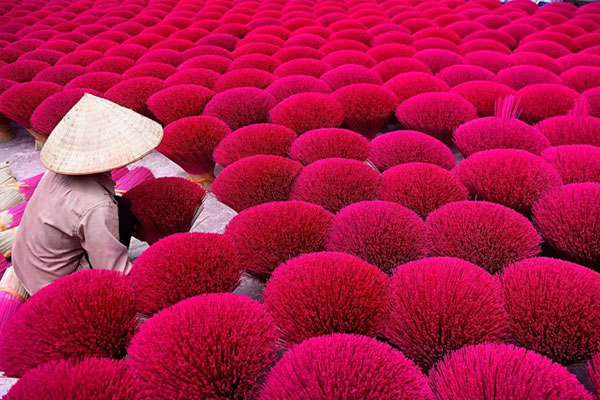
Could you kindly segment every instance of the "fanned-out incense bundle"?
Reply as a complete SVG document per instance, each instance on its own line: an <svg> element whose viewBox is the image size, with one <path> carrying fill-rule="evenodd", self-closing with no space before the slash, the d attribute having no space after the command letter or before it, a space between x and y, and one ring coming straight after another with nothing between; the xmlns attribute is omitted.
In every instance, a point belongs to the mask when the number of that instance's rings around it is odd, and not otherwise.
<svg viewBox="0 0 600 400"><path fill-rule="evenodd" d="M10 141L15 138L15 135L10 125L10 120L2 115L0 115L0 142L6 142Z"/></svg>
<svg viewBox="0 0 600 400"><path fill-rule="evenodd" d="M14 187L4 186L0 186L0 210L4 211L9 209L25 201L26 200L23 194L17 190L14 190ZM8 185L15 185L18 183L12 183Z"/></svg>
<svg viewBox="0 0 600 400"><path fill-rule="evenodd" d="M140 166L130 170L126 170L125 174L122 175L116 179L114 175L112 176L116 183L115 190L116 195L122 195L131 189L140 184L154 179L154 175L149 169L145 167Z"/></svg>
<svg viewBox="0 0 600 400"><path fill-rule="evenodd" d="M0 142L7 142L15 138L15 134L12 130L10 123L10 119L0 113ZM11 87L16 85L17 83L11 80L7 79L0 79L0 95L5 91Z"/></svg>
<svg viewBox="0 0 600 400"><path fill-rule="evenodd" d="M140 185L126 193L125 197L132 202L132 211L140 223L136 228L139 237L151 244L155 243L160 239L175 233L188 232L201 210L203 200L206 193L202 187L188 180L177 177L165 177L151 180Z"/></svg>
<svg viewBox="0 0 600 400"><path fill-rule="evenodd" d="M129 172L129 169L125 166L124 166L111 171L111 177L114 182L119 182L119 180Z"/></svg>
<svg viewBox="0 0 600 400"><path fill-rule="evenodd" d="M0 259L0 275L1 277L10 266L10 264L7 259L3 256L1 256Z"/></svg>
<svg viewBox="0 0 600 400"><path fill-rule="evenodd" d="M584 144L596 146L600 146L600 136L598 132L600 128L600 118L593 117L589 113L589 106L588 101L584 98L580 98L574 102L572 109L565 115L561 115L545 119L534 126L545 135L553 146L577 144Z"/></svg>
<svg viewBox="0 0 600 400"><path fill-rule="evenodd" d="M0 282L0 337L2 335L7 323L29 296L24 287L16 276L12 267L8 267L4 273Z"/></svg>
<svg viewBox="0 0 600 400"><path fill-rule="evenodd" d="M25 82L11 87L0 95L0 113L17 122L27 130L33 136L36 141L36 150L40 150L46 137L33 130L31 125L30 118L37 107L48 97L61 91L62 87L56 84L48 82L36 82Z"/></svg>
<svg viewBox="0 0 600 400"><path fill-rule="evenodd" d="M220 119L208 116L194 116L180 119L171 123L165 127L162 141L157 149L161 153L184 169L190 176L190 180L202 185L204 189L209 189L214 179L214 172L215 162L212 156L215 149L220 142L231 132L228 126Z"/></svg>
<svg viewBox="0 0 600 400"><path fill-rule="evenodd" d="M18 204L30 199L44 174L39 174L18 182L11 182L0 184L0 211L4 211Z"/></svg>
<svg viewBox="0 0 600 400"><path fill-rule="evenodd" d="M30 370L12 387L7 395L10 399L21 400L34 398L38 400L70 399L90 400L94 399L129 400L134 399L137 391L133 375L127 361L95 357L86 357L82 360L56 360L48 362Z"/></svg>
<svg viewBox="0 0 600 400"><path fill-rule="evenodd" d="M8 161L3 163L0 163L0 185L4 185L10 183L15 183L16 181L15 177L10 169Z"/></svg>
<svg viewBox="0 0 600 400"><path fill-rule="evenodd" d="M0 231L4 231L16 227L20 224L27 202L23 202L16 205L5 211L0 212Z"/></svg>
<svg viewBox="0 0 600 400"><path fill-rule="evenodd" d="M548 139L536 128L518 119L519 113L519 99L512 94L498 100L495 107L495 116L475 119L468 122L457 128L454 133L454 143L465 158L479 151L497 149L521 149L537 155L550 146Z"/></svg>
<svg viewBox="0 0 600 400"><path fill-rule="evenodd" d="M4 257L8 259L11 257L13 244L17 233L18 227L8 229L4 231L0 232L0 252Z"/></svg>

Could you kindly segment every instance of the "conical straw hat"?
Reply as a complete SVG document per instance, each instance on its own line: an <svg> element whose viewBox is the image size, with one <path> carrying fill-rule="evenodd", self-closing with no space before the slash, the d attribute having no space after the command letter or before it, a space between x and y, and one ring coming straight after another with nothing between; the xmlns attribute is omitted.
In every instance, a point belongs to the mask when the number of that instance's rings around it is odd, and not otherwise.
<svg viewBox="0 0 600 400"><path fill-rule="evenodd" d="M86 93L73 108L68 112L51 133L41 153L41 161L46 168L57 173L69 175L82 175L106 172L129 164L145 156L158 146L163 136L163 131L161 125L131 110L104 99Z"/></svg>

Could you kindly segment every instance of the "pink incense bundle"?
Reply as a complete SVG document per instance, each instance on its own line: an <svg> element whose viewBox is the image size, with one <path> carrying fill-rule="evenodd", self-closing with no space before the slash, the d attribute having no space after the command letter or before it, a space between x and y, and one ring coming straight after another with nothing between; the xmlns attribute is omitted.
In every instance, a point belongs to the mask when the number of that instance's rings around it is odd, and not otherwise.
<svg viewBox="0 0 600 400"><path fill-rule="evenodd" d="M270 110L275 106L276 102L275 98L265 91L255 88L240 88L230 89L217 94L207 103L203 113L204 115L214 117L219 119L227 124L232 131L248 125L267 122Z"/></svg>
<svg viewBox="0 0 600 400"><path fill-rule="evenodd" d="M266 91L274 97L278 103L296 94L309 92L326 93L330 93L331 89L328 84L321 80L321 79L305 75L290 75L290 76L279 78L267 87Z"/></svg>
<svg viewBox="0 0 600 400"><path fill-rule="evenodd" d="M4 256L1 256L0 259L0 275L3 275L5 272L10 266L10 264Z"/></svg>
<svg viewBox="0 0 600 400"><path fill-rule="evenodd" d="M7 210L0 213L0 231L3 231L14 228L20 225L20 224L27 202L23 202L14 206ZM0 274L1 272L1 266L0 268Z"/></svg>
<svg viewBox="0 0 600 400"><path fill-rule="evenodd" d="M0 78L12 80L18 83L29 82L36 75L43 70L49 67L50 65L44 62L35 60L19 60L0 68Z"/></svg>
<svg viewBox="0 0 600 400"><path fill-rule="evenodd" d="M378 170L383 171L400 164L415 162L428 163L447 169L453 168L456 163L455 157L450 149L440 141L426 134L417 131L405 130L399 130L380 135L371 141L369 156L369 161L373 163Z"/></svg>
<svg viewBox="0 0 600 400"><path fill-rule="evenodd" d="M505 308L499 280L483 269L466 261L449 257L434 257L411 262L398 266L392 277L389 297L390 309L384 333L388 340L424 370L428 371L447 354L468 345L480 343L500 341L505 338L508 325L508 318Z"/></svg>
<svg viewBox="0 0 600 400"><path fill-rule="evenodd" d="M469 53L464 56L464 63L470 65L475 65L486 69L495 74L496 74L501 70L512 66L513 65L510 61L509 55L493 50L480 50Z"/></svg>
<svg viewBox="0 0 600 400"><path fill-rule="evenodd" d="M576 144L586 144L596 146L600 146L600 137L598 134L600 127L600 118L593 117L589 115L588 104L588 99L581 97L574 102L572 110L566 115L557 116L545 119L537 124L536 128L544 134L553 146Z"/></svg>
<svg viewBox="0 0 600 400"><path fill-rule="evenodd" d="M439 140L449 143L453 132L461 125L473 119L477 118L477 111L474 106L461 96L451 93L433 92L419 94L401 103L396 110L396 116L405 129L419 131L430 135Z"/></svg>
<svg viewBox="0 0 600 400"><path fill-rule="evenodd" d="M215 93L211 90L201 86L190 84L183 85L174 85L154 93L146 102L149 109L158 119L162 123L166 125L183 118L201 115L206 105Z"/></svg>
<svg viewBox="0 0 600 400"><path fill-rule="evenodd" d="M562 73L560 76L566 86L571 88L580 93L600 86L600 67L596 66L576 66Z"/></svg>
<svg viewBox="0 0 600 400"><path fill-rule="evenodd" d="M15 138L16 136L11 127L11 120L4 115L0 111L0 143L9 141ZM6 79L0 79L0 95L7 90L14 86L18 84L12 80Z"/></svg>
<svg viewBox="0 0 600 400"><path fill-rule="evenodd" d="M16 276L12 267L8 267L4 272L2 278L0 281L0 335L1 337L7 324L12 317L29 296L23 285L21 283ZM7 263L6 259L2 256L2 264Z"/></svg>
<svg viewBox="0 0 600 400"><path fill-rule="evenodd" d="M485 68L475 65L468 65L461 64L457 65L452 65L445 68L435 76L443 81L451 87L453 87L465 82L474 81L494 81L496 78L495 74Z"/></svg>
<svg viewBox="0 0 600 400"><path fill-rule="evenodd" d="M9 88L0 95L0 113L17 122L29 131L36 140L36 149L42 149L37 142L45 137L40 135L32 129L30 119L35 110L45 99L62 90L61 86L53 83L52 82L29 82L18 84Z"/></svg>
<svg viewBox="0 0 600 400"><path fill-rule="evenodd" d="M343 125L347 128L363 135L368 139L374 138L387 119L391 116L399 101L393 92L385 88L372 84L362 83L364 84L357 84L349 85L335 91L332 96L343 106L345 115Z"/></svg>
<svg viewBox="0 0 600 400"><path fill-rule="evenodd" d="M326 399L368 399L389 400L395 399L410 400L431 400L435 398L428 384L428 380L414 363L389 345L365 336L337 333L309 339L287 352L283 357L269 372L259 393L258 400L303 400Z"/></svg>
<svg viewBox="0 0 600 400"><path fill-rule="evenodd" d="M574 107L575 103L580 97L579 93L574 90L562 85L552 84L533 84L522 89L517 92L517 96L520 97L522 114L519 118L530 124L537 123L545 119L557 116L566 115Z"/></svg>
<svg viewBox="0 0 600 400"><path fill-rule="evenodd" d="M125 165L124 167L118 168L112 171L111 173L111 177L114 182L118 182L121 178L129 172L129 170Z"/></svg>
<svg viewBox="0 0 600 400"><path fill-rule="evenodd" d="M476 152L494 149L521 149L538 155L551 144L541 131L516 118L519 113L519 99L511 94L503 98L499 99L496 103L495 115L491 117L480 118L469 121L455 130L454 135L454 143L462 154L467 157Z"/></svg>
<svg viewBox="0 0 600 400"><path fill-rule="evenodd" d="M15 315L9 320L5 330L0 337L0 365L6 376L21 377L29 370L52 360L77 359L81 360L86 357L99 357L115 359L123 358L126 354L126 347L136 330L135 299L128 278L119 272L97 269L77 272L64 277L43 288L25 302Z"/></svg>
<svg viewBox="0 0 600 400"><path fill-rule="evenodd" d="M551 72L558 75L564 70L560 63L556 61L551 57L547 55L539 53L531 52L520 52L518 53L513 53L509 58L510 63L515 66L522 65L531 65L539 67L546 69Z"/></svg>
<svg viewBox="0 0 600 400"><path fill-rule="evenodd" d="M380 85L383 83L381 77L374 71L363 66L352 64L346 64L338 67L323 74L320 79L330 86L332 89L336 90L349 85L358 84L369 84Z"/></svg>
<svg viewBox="0 0 600 400"><path fill-rule="evenodd" d="M527 86L534 84L546 83L555 84L562 84L562 79L557 75L545 68L533 65L517 65L502 70L497 73L497 82L508 86L516 90L519 90Z"/></svg>
<svg viewBox="0 0 600 400"><path fill-rule="evenodd" d="M430 68L424 63L415 59L407 57L392 57L394 58L389 58L378 63L372 70L380 77L383 82L386 82L401 74L412 72L420 72L430 74L432 73Z"/></svg>
<svg viewBox="0 0 600 400"><path fill-rule="evenodd" d="M137 392L133 375L127 362L123 360L114 360L106 358L87 357L82 360L67 360L51 361L30 370L15 385L10 388L10 392L7 396L12 400L22 400L34 398L38 400L69 399L92 400L108 399L115 400L132 400Z"/></svg>
<svg viewBox="0 0 600 400"><path fill-rule="evenodd" d="M105 98L122 106L133 110L141 114L150 118L154 117L146 103L149 98L155 93L163 89L164 85L163 81L157 78L147 77L137 77L120 82L111 87L105 94Z"/></svg>
<svg viewBox="0 0 600 400"><path fill-rule="evenodd" d="M543 158L553 166L560 174L564 184L588 182L593 182L600 183L600 147L588 145L564 145L562 146L550 147L541 154Z"/></svg>
<svg viewBox="0 0 600 400"><path fill-rule="evenodd" d="M81 66L69 65L60 65L47 68L39 72L31 81L42 81L54 83L63 86L70 82L73 79L77 77L86 73L85 68Z"/></svg>
<svg viewBox="0 0 600 400"><path fill-rule="evenodd" d="M154 175L149 169L145 167L140 166L128 171L126 167L122 168L125 169L124 175L122 169L117 170L116 175L113 170L113 179L116 183L115 190L116 195L122 195L136 186L143 183L154 179ZM115 174L117 177L115 180Z"/></svg>
<svg viewBox="0 0 600 400"><path fill-rule="evenodd" d="M215 82L214 87L215 92L219 93L231 89L243 87L254 87L260 89L264 89L274 82L277 78L270 73L263 70L252 68L246 68L242 69L238 69L232 70L220 76Z"/></svg>
<svg viewBox="0 0 600 400"><path fill-rule="evenodd" d="M214 178L214 170L215 162L212 157L214 151L217 146L230 132L229 127L220 119L210 116L195 116L180 119L169 124L164 130L164 137L157 150L176 163L188 173L193 181L209 188Z"/></svg>
<svg viewBox="0 0 600 400"><path fill-rule="evenodd" d="M103 94L118 83L122 81L121 75L109 72L87 72L76 77L69 81L65 86L65 90L78 88L94 90Z"/></svg>
<svg viewBox="0 0 600 400"><path fill-rule="evenodd" d="M243 158L259 154L286 156L293 142L297 137L296 133L284 125L266 124L254 124L243 127L229 134L218 144L213 153L214 161L220 165L226 167Z"/></svg>
<svg viewBox="0 0 600 400"><path fill-rule="evenodd" d="M332 128L323 128L309 131L297 138L291 145L289 152L290 158L300 162L306 166L316 161L328 158L342 158L353 159L364 161L368 158L369 150L369 141L363 136L355 132L346 129Z"/></svg>
<svg viewBox="0 0 600 400"><path fill-rule="evenodd" d="M439 363L430 375L432 384L439 400L494 398L495 399L521 399L525 398L550 400L569 399L592 400L591 396L573 374L565 367L535 352L517 346L498 343L486 343L473 346L468 346L449 354Z"/></svg>
<svg viewBox="0 0 600 400"><path fill-rule="evenodd" d="M299 93L285 99L270 110L270 120L274 123L288 127L300 135L305 132L315 129L324 128L336 128L340 126L344 120L344 107L331 95L323 93Z"/></svg>
<svg viewBox="0 0 600 400"><path fill-rule="evenodd" d="M151 245L160 239L175 233L188 232L201 209L202 203L206 193L200 186L182 178L174 177L165 177L151 180L137 186L126 193L125 197L132 202L132 211L139 222L137 229L140 236Z"/></svg>
<svg viewBox="0 0 600 400"><path fill-rule="evenodd" d="M44 174L42 173L12 184L6 184L1 186L4 188L10 188L17 191L22 194L25 200L29 200L33 194Z"/></svg>
<svg viewBox="0 0 600 400"><path fill-rule="evenodd" d="M271 202L289 200L293 185L303 168L301 163L279 156L258 154L240 159L225 168L217 177L212 186L212 190L218 200L238 212L256 205Z"/></svg>
<svg viewBox="0 0 600 400"><path fill-rule="evenodd" d="M479 116L484 117L493 115L495 110L495 105L498 100L515 93L514 89L500 83L488 81L471 81L457 85L448 92L456 94L464 98L472 104L477 110Z"/></svg>

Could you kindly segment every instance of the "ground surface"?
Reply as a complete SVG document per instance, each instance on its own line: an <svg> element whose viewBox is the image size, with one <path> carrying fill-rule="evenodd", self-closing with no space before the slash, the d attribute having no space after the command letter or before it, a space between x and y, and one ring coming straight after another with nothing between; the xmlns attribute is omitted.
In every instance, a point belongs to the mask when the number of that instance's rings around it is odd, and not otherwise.
<svg viewBox="0 0 600 400"><path fill-rule="evenodd" d="M0 143L0 162L8 161L12 172L19 181L45 171L39 159L39 152L34 150L34 140L26 131L15 125L13 127L17 134L16 138L10 142ZM237 213L218 201L210 192L205 200L203 209L190 231L203 232L222 233L230 219ZM155 152L132 165L136 166L141 165L150 169L156 177L173 176L188 177L184 170L159 153ZM261 299L264 285L250 277L244 276L240 285L235 292L246 295L255 299ZM145 243L139 242L134 238L130 247L130 258L134 259L149 246ZM4 395L16 380L0 377L0 397Z"/></svg>

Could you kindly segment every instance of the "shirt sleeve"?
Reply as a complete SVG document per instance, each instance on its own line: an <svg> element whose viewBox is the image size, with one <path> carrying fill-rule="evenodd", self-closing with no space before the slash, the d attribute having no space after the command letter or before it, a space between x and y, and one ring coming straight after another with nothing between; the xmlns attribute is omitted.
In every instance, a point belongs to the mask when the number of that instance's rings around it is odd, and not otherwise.
<svg viewBox="0 0 600 400"><path fill-rule="evenodd" d="M128 257L128 249L119 240L119 230L118 211L117 206L109 202L105 202L93 207L84 214L79 225L77 234L81 241L81 245L87 253L92 268L105 269L112 270L128 274L131 268L131 264Z"/></svg>

